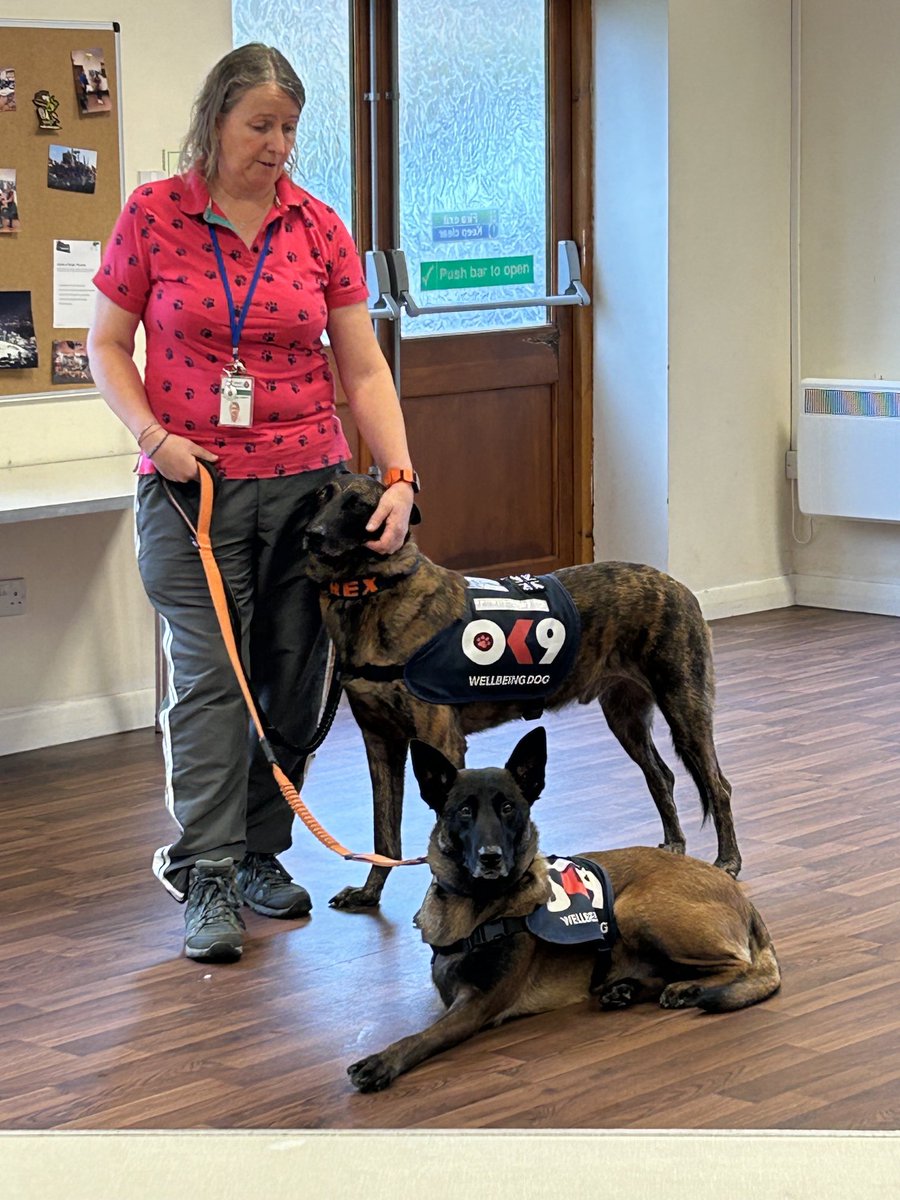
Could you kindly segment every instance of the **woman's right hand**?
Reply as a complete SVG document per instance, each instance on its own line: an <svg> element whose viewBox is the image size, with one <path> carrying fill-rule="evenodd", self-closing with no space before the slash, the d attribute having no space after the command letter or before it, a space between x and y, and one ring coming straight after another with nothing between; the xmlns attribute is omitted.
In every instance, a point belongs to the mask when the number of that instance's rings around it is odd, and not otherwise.
<svg viewBox="0 0 900 1200"><path fill-rule="evenodd" d="M153 455L152 461L157 471L172 482L184 483L198 479L200 469L197 460L212 463L218 462L218 455L197 445L189 439L170 432Z"/></svg>
<svg viewBox="0 0 900 1200"><path fill-rule="evenodd" d="M185 437L170 432L162 442L166 429L155 417L149 405L142 381L133 359L135 333L141 317L122 308L98 291L94 320L88 335L88 347L93 377L107 404L139 442L142 451L153 451L153 464L164 477L174 482L183 483L198 479L198 460L215 464L219 456L199 446Z"/></svg>

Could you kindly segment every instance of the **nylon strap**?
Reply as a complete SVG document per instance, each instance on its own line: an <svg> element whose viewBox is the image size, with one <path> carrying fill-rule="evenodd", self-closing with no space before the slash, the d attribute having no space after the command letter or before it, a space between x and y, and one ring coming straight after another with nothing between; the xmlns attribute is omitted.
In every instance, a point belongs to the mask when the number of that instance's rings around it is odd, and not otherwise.
<svg viewBox="0 0 900 1200"><path fill-rule="evenodd" d="M224 584L214 555L210 537L214 488L211 472L198 461L200 492L200 500L197 527L194 531L208 587L227 652L259 739L260 745L282 794L293 811L316 838L324 845L347 860L365 862L375 866L386 867L423 864L428 860L423 857L397 860L375 853L362 853L350 851L332 836L314 817L280 766L274 751L266 735L247 682L231 624Z"/></svg>

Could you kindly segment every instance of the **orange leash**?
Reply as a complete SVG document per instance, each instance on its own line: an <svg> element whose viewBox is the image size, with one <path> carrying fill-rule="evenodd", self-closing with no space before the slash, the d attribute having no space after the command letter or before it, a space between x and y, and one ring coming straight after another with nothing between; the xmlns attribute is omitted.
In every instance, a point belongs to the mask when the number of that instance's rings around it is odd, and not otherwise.
<svg viewBox="0 0 900 1200"><path fill-rule="evenodd" d="M199 462L200 503L197 527L194 532L209 590L228 654L264 753L283 796L293 811L321 843L347 860L365 862L375 866L388 867L423 864L428 860L423 857L397 860L375 853L358 853L349 850L328 833L312 814L280 766L274 751L266 736L246 679L231 623L223 581L211 546L210 533L213 504L213 481L210 472Z"/></svg>

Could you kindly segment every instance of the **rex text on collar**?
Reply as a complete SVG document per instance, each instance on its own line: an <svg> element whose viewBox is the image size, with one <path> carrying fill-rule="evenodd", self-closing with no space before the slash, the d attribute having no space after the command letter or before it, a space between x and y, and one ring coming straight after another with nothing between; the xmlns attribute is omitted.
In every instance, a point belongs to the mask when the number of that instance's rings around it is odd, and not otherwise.
<svg viewBox="0 0 900 1200"><path fill-rule="evenodd" d="M356 578L350 578L332 579L324 589L328 599L356 600L365 599L399 583L415 571L415 566L412 571L404 574L380 577L373 575Z"/></svg>

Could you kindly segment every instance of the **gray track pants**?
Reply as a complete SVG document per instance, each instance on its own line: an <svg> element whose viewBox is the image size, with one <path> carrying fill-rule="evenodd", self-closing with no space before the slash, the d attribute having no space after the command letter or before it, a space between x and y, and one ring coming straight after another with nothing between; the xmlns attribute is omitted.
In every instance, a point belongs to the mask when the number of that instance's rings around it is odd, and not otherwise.
<svg viewBox="0 0 900 1200"><path fill-rule="evenodd" d="M291 846L292 811L283 798L262 755L222 639L198 553L186 524L167 498L158 475L139 478L136 511L138 565L147 595L162 619L162 641L168 665L168 691L160 711L164 747L166 805L181 830L177 841L155 852L154 873L177 899L185 900L190 867L199 858L240 860L246 851L277 854ZM299 565L302 528L295 513L301 500L332 477L337 469L330 467L297 475L261 480L224 480L216 487L210 538L221 573L231 589L240 612L241 648L257 695L272 725L289 741L301 747L311 740L321 702L328 643L321 622L317 588L303 575ZM193 522L197 518L199 484L168 485ZM305 764L279 752L283 767L296 784Z"/></svg>

